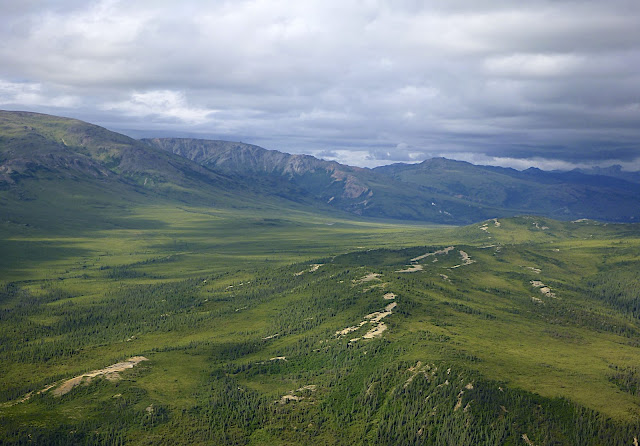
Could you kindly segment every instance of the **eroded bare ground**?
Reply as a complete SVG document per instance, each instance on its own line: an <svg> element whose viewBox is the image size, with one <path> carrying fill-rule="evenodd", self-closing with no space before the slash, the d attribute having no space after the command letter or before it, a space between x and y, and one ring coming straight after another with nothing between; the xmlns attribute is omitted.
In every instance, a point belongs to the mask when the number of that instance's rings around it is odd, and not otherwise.
<svg viewBox="0 0 640 446"><path fill-rule="evenodd" d="M392 302L385 307L384 311L380 312L375 312L367 315L363 318L367 319L373 323L377 323L378 322L382 319L392 314L392 310L397 306L397 302Z"/></svg>
<svg viewBox="0 0 640 446"><path fill-rule="evenodd" d="M368 274L359 279L351 281L355 284L360 284L370 282L376 280L381 280L378 278L382 275L378 273L368 273Z"/></svg>
<svg viewBox="0 0 640 446"><path fill-rule="evenodd" d="M471 265L469 264L475 263L475 260L471 259L469 255L464 251L461 250L459 251L462 263L451 267L451 269L458 268L464 266Z"/></svg>
<svg viewBox="0 0 640 446"><path fill-rule="evenodd" d="M114 364L103 369L95 370L73 378L66 381L52 391L53 395L59 397L69 392L76 386L83 383L89 383L94 378L98 376L103 376L107 379L111 380L115 380L119 379L119 372L132 368L139 364L140 362L149 360L143 356L135 356L126 361Z"/></svg>
<svg viewBox="0 0 640 446"><path fill-rule="evenodd" d="M305 399L305 396L296 395L297 393L306 392L304 391L311 392L315 392L317 385L306 385L294 391L292 391L288 394L282 396L277 402L281 404L286 404L293 401L296 402Z"/></svg>
<svg viewBox="0 0 640 446"><path fill-rule="evenodd" d="M345 335L349 333L357 330L368 322L369 321L362 321L357 325L352 326L345 328L346 329L336 331L335 335L339 337Z"/></svg>
<svg viewBox="0 0 640 446"><path fill-rule="evenodd" d="M385 288L388 284L389 283L383 282L381 283L375 283L370 285L362 290L364 292L368 292L375 289L381 288Z"/></svg>
<svg viewBox="0 0 640 446"><path fill-rule="evenodd" d="M489 222L488 220L487 222L484 222L480 227L479 225L479 229L483 231L488 232L489 227ZM489 221L491 221L493 221L495 227L500 227L501 225L497 218L495 218Z"/></svg>
<svg viewBox="0 0 640 446"><path fill-rule="evenodd" d="M535 280L530 281L530 282L533 287L538 288L541 293L547 297L553 298L557 298L554 292L551 291L550 287L546 286L543 282Z"/></svg>
<svg viewBox="0 0 640 446"><path fill-rule="evenodd" d="M550 228L546 226L541 226L537 221L532 224L538 229L543 230L547 230Z"/></svg>
<svg viewBox="0 0 640 446"><path fill-rule="evenodd" d="M147 361L148 359L142 356L135 356L124 362L114 364L103 369L95 370L65 381L57 388L52 393L53 395L59 397L69 392L76 386L83 383L88 384L94 378L98 376L103 376L107 379L111 380L115 380L119 379L119 372L132 368L142 361ZM3 403L3 406L8 407L28 401L34 394L34 392L29 392L21 398L12 402ZM59 381L45 387L39 391L35 392L36 395L44 393L59 385Z"/></svg>
<svg viewBox="0 0 640 446"><path fill-rule="evenodd" d="M448 247L431 253L427 253L416 257L409 260L410 264L406 269L402 270L398 270L395 272L404 273L412 273L424 270L423 269L423 265L418 264L419 261L432 256L443 255L447 254L454 249L453 245ZM437 262L437 258L434 258L433 262Z"/></svg>
<svg viewBox="0 0 640 446"><path fill-rule="evenodd" d="M345 328L345 329L336 331L335 336L340 337L344 336L359 329L368 323L373 325L373 327L365 333L362 337L362 339L372 339L381 336L383 332L387 330L387 326L381 320L393 313L393 309L397 306L397 302L392 302L385 306L384 310L382 311L371 313L365 316L359 324ZM394 293L387 293L384 298L388 300L395 298ZM361 339L360 337L350 339L350 342L355 342ZM393 297L386 298L389 295L393 295Z"/></svg>
<svg viewBox="0 0 640 446"><path fill-rule="evenodd" d="M365 339L373 339L373 338L381 336L383 332L387 330L387 325L381 322L382 323L379 323L373 328L363 335L364 340ZM356 340L351 340L354 341Z"/></svg>
<svg viewBox="0 0 640 446"><path fill-rule="evenodd" d="M410 262L417 262L431 256L442 255L447 254L454 249L454 246L450 246L448 247L431 253L427 253L417 257L410 259Z"/></svg>
<svg viewBox="0 0 640 446"><path fill-rule="evenodd" d="M536 267L528 266L523 266L523 268L525 268L534 272L538 274L540 274L542 270Z"/></svg>
<svg viewBox="0 0 640 446"><path fill-rule="evenodd" d="M403 270L398 270L395 272L402 273L411 273L421 271L423 270L423 266L419 264L413 264L415 265L410 265L407 269Z"/></svg>
<svg viewBox="0 0 640 446"><path fill-rule="evenodd" d="M299 276L305 273L308 273L317 271L320 267L324 265L325 264L312 264L309 269L305 270L295 273L296 276Z"/></svg>
<svg viewBox="0 0 640 446"><path fill-rule="evenodd" d="M288 394L283 396L282 396L280 400L279 401L280 404L285 404L291 401L298 401L302 399L303 398L292 394Z"/></svg>

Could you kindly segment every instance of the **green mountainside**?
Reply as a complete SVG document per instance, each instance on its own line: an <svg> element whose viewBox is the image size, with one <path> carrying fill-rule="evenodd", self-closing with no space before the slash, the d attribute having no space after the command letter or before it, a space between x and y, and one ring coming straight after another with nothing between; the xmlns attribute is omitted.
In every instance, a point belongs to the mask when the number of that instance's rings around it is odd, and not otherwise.
<svg viewBox="0 0 640 446"><path fill-rule="evenodd" d="M578 171L564 172L546 172L532 167L524 171L488 166L478 166L465 162L436 158L415 165L397 164L375 168L375 172L384 174L396 180L412 184L445 194L452 194L460 199L517 213L538 214L560 219L594 218L615 221L637 221L640 210L640 184L620 177L604 175L605 170L594 170L589 174ZM615 175L621 173L614 169L610 174Z"/></svg>
<svg viewBox="0 0 640 446"><path fill-rule="evenodd" d="M147 143L227 174L245 177L262 182L263 186L287 196L301 194L329 204L333 208L368 217L426 221L441 223L465 224L493 217L533 214L566 220L589 218L612 221L633 222L640 218L640 186L633 173L626 174L618 169L562 172L546 172L533 168L522 172L511 169L483 166L440 158L413 165L397 164L370 169L357 168L317 159L307 155L291 155L246 144L232 142L177 138L143 139Z"/></svg>
<svg viewBox="0 0 640 446"><path fill-rule="evenodd" d="M416 165L398 164L371 169L352 167L317 159L307 155L291 155L246 144L221 141L164 138L139 141L81 121L33 113L0 111L0 200L11 223L37 225L44 205L57 217L48 223L66 227L78 223L79 209L93 207L97 221L112 225L114 216L129 202L147 203L154 200L233 207L241 203L251 206L270 206L344 213L369 218L418 221L445 224L467 224L489 218L524 214L541 215L566 220L589 218L609 221L632 222L640 217L640 183L633 181L635 173L626 173L614 168L588 171L548 172L532 169L521 172L511 169L473 165L468 163L443 159L432 159Z"/></svg>
<svg viewBox="0 0 640 446"><path fill-rule="evenodd" d="M128 224L126 220L132 206L167 205L203 205L226 208L295 209L310 209L320 213L327 207L314 201L306 204L304 197L283 198L283 194L265 194L257 184L214 171L186 159L149 146L141 142L94 125L71 119L33 113L0 111L0 222L6 229L21 230L26 226L33 229L67 231L99 226L106 228L117 228Z"/></svg>
<svg viewBox="0 0 640 446"><path fill-rule="evenodd" d="M396 181L371 170L343 165L335 162L325 161L306 155L292 155L247 144L229 142L192 139L167 138L161 139L144 139L146 143L189 159L215 170L260 184L263 190L292 199L298 196L305 196L336 209L360 216L377 218L424 221L438 223L469 223L498 215L498 210L484 205L471 205L455 197L437 192L424 191L408 183Z"/></svg>
<svg viewBox="0 0 640 446"><path fill-rule="evenodd" d="M501 217L511 202L499 193L524 184L540 189L540 197L582 184L597 197L604 190L615 191L630 181L599 173L519 172L440 160L371 171L232 143L191 140L137 141L79 121L29 113L0 112L0 444L119 445L177 444L244 445L634 445L640 436L640 225L592 220L560 221L538 215ZM450 226L362 218L368 215L431 221L451 208L418 207L427 195L459 210L473 224ZM367 189L373 204L363 205L361 196L349 197L350 187ZM614 211L635 215L632 206ZM455 171L465 179L454 185ZM472 220L486 211L491 218Z"/></svg>

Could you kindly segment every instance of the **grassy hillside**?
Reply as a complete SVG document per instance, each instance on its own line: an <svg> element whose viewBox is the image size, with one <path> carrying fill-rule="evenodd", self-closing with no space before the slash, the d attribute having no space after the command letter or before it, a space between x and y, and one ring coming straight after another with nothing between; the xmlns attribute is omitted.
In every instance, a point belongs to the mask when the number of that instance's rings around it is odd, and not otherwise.
<svg viewBox="0 0 640 446"><path fill-rule="evenodd" d="M628 181L634 178L633 173L624 177L616 170L592 170L589 174L578 171L564 172L547 172L533 168L521 172L513 169L488 166L478 166L465 162L436 158L414 165L400 164L378 167L374 171L399 181L421 187L432 192L456 197L460 200L500 210L494 215L536 214L564 220L591 218L614 221L636 222L640 214L640 187L636 181Z"/></svg>
<svg viewBox="0 0 640 446"><path fill-rule="evenodd" d="M76 232L99 227L105 229L142 227L153 222L135 222L132 216L134 208L158 206L162 207L205 206L214 209L272 211L281 209L337 215L338 219L345 214L301 195L280 193L272 190L265 191L262 185L250 179L242 179L213 171L194 162L100 127L77 120L33 113L0 111L0 224L4 230L14 233L37 232L43 234Z"/></svg>
<svg viewBox="0 0 640 446"><path fill-rule="evenodd" d="M213 213L201 208L159 209L132 216L142 221L155 221L156 227L96 232L90 236L11 240L18 244L49 247L40 261L32 256L5 267L0 298L1 377L0 436L8 445L31 437L35 442L164 444L524 444L524 436L534 444L631 444L639 429L638 365L640 324L637 318L640 232L637 226L604 224L592 221L565 223L534 217L492 220L459 229L372 224L324 219L302 214L258 216L241 211ZM113 376L99 375L63 394L66 380L139 356L148 359Z"/></svg>

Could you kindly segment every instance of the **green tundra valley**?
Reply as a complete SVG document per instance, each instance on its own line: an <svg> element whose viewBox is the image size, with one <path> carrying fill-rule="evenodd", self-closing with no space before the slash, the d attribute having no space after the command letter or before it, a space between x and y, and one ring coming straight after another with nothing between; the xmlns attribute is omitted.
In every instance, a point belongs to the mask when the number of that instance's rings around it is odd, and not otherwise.
<svg viewBox="0 0 640 446"><path fill-rule="evenodd" d="M76 120L23 112L0 112L0 445L195 445L637 445L640 437L640 243L639 178L585 171L567 173L490 168L444 159L373 169L355 168L302 155L290 155L240 143L186 139L134 139Z"/></svg>

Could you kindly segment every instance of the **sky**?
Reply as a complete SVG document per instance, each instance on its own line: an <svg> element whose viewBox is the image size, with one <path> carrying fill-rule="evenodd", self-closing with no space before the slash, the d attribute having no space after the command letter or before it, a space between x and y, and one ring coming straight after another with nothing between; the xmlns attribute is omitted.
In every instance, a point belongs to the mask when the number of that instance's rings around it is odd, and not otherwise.
<svg viewBox="0 0 640 446"><path fill-rule="evenodd" d="M82 119L136 137L159 136L194 137L240 141L290 153L305 153L348 164L369 167L397 162L418 162L435 156L517 168L565 169L619 164L628 170L640 170L640 2L636 0L531 0L524 2L501 0L397 0L393 1L309 0L232 1L106 0L0 0L0 109L34 111Z"/></svg>

